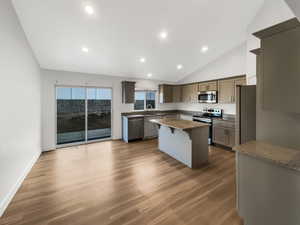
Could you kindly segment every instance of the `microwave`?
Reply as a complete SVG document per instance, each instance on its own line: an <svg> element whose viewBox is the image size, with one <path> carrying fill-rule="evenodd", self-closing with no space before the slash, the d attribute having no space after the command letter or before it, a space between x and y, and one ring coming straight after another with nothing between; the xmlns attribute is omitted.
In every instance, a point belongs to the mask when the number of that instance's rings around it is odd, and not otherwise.
<svg viewBox="0 0 300 225"><path fill-rule="evenodd" d="M209 103L213 104L218 103L218 92L216 91L203 91L198 93L198 102L201 103Z"/></svg>

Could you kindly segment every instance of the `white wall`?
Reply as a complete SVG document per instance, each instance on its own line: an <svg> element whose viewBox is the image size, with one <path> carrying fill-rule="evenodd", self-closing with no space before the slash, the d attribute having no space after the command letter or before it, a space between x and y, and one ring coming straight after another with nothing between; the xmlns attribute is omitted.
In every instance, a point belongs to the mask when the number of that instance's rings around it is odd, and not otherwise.
<svg viewBox="0 0 300 225"><path fill-rule="evenodd" d="M223 55L213 62L204 67L200 70L196 71L179 82L181 83L185 83L198 82L229 77L246 74L246 53L245 55L246 47L246 43L237 47L227 53ZM181 109L197 111L201 110L206 107L211 107L220 108L224 109L224 113L229 114L235 114L236 109L235 108L235 104L219 104L211 105L195 103L194 104L178 103L178 109Z"/></svg>
<svg viewBox="0 0 300 225"><path fill-rule="evenodd" d="M220 57L214 61L208 64L204 67L192 73L183 79L178 82L182 83L186 83L199 82L208 80L219 79L227 77L246 74L246 60L245 56L246 44L245 42L244 44L240 45Z"/></svg>
<svg viewBox="0 0 300 225"><path fill-rule="evenodd" d="M42 70L42 78L43 82L42 91L42 128L43 126L42 136L43 150L48 150L55 149L55 134L56 130L55 121L55 85L62 85L104 87L108 87L113 88L113 115L112 133L113 139L117 139L121 138L121 113L133 111L134 105L132 104L122 104L121 80L133 80L122 77L116 77L101 75L96 75L68 72L48 70ZM136 89L143 90L158 90L158 84L163 83L162 81L142 80L136 80ZM177 108L175 104L158 104L156 109L164 110L173 109Z"/></svg>
<svg viewBox="0 0 300 225"><path fill-rule="evenodd" d="M29 170L39 155L41 150L41 113L40 90L40 71L39 66L36 61L28 44L13 7L10 0L0 0L0 7L0 87L1 104L0 117L0 122L1 126L0 133L0 216L13 196Z"/></svg>
<svg viewBox="0 0 300 225"><path fill-rule="evenodd" d="M299 20L300 18L300 4L299 0L285 0L285 1L289 6L290 8L297 17Z"/></svg>
<svg viewBox="0 0 300 225"><path fill-rule="evenodd" d="M264 110L260 107L258 107L257 116L257 140L265 140L271 142L271 143L293 148L300 149L300 141L299 137L300 131L300 115L298 114L283 113ZM284 0L266 0L262 8L253 22L249 26L248 32L247 57L247 69L248 73L255 74L256 72L256 58L250 53L248 53L248 50L260 47L260 43L259 39L255 38L251 34L262 29L267 28L271 26L295 17L287 5ZM294 84L298 86L300 84Z"/></svg>

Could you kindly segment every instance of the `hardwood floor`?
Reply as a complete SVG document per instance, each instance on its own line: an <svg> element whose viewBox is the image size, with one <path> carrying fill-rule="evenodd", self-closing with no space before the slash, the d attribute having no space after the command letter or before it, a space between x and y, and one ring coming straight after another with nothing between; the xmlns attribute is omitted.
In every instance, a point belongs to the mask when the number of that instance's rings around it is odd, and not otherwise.
<svg viewBox="0 0 300 225"><path fill-rule="evenodd" d="M198 170L192 170L168 156L157 150L157 140L150 140L126 144L120 141L112 141L73 147L42 154L40 158L28 176L0 221L0 225L147 225L241 225L235 209L235 154L215 147L210 147L210 164Z"/></svg>

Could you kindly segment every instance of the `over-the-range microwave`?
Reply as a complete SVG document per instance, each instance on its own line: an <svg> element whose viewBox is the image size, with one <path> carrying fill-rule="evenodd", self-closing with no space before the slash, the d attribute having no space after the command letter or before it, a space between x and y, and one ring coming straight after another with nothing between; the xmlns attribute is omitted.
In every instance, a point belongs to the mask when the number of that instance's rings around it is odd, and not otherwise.
<svg viewBox="0 0 300 225"><path fill-rule="evenodd" d="M216 91L202 91L198 93L198 102L201 103L208 103L213 104L218 103L218 92Z"/></svg>

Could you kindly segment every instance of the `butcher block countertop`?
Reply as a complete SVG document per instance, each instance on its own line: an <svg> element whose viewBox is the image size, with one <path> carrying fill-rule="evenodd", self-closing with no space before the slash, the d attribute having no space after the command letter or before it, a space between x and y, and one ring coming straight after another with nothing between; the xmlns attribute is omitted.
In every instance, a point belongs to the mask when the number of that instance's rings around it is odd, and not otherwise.
<svg viewBox="0 0 300 225"><path fill-rule="evenodd" d="M208 127L209 125L205 123L196 122L192 121L185 120L179 119L166 118L162 119L153 119L149 121L160 125L165 126L176 129L185 130L190 130L203 127Z"/></svg>
<svg viewBox="0 0 300 225"><path fill-rule="evenodd" d="M300 150L282 147L265 142L261 141L252 141L242 145L236 146L233 149L238 152L241 153L257 158L261 159L266 160L273 163L290 169L295 170L300 172Z"/></svg>

